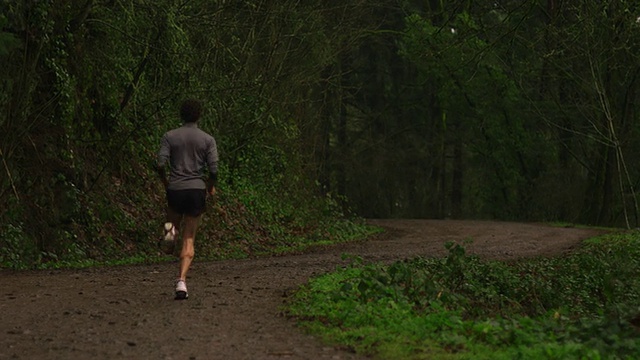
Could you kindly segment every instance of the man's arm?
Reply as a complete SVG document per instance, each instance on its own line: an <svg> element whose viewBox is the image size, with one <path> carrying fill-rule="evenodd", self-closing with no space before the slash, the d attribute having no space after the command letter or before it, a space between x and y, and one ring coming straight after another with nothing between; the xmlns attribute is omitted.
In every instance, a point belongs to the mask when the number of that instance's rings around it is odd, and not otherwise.
<svg viewBox="0 0 640 360"><path fill-rule="evenodd" d="M156 170L158 174L165 189L169 186L165 167L158 164Z"/></svg>
<svg viewBox="0 0 640 360"><path fill-rule="evenodd" d="M207 152L207 163L209 171L209 178L207 182L207 190L209 194L213 196L216 192L217 180L217 166L218 158L217 145L215 140L212 136L209 144L209 148Z"/></svg>

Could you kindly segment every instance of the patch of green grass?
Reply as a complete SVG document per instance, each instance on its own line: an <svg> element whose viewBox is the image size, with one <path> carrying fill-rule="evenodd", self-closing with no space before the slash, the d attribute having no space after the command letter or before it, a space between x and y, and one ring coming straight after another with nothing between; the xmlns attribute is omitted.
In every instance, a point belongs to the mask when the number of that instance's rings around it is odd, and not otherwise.
<svg viewBox="0 0 640 360"><path fill-rule="evenodd" d="M301 325L331 343L349 347L360 353L390 359L567 359L640 358L640 330L631 323L640 320L640 235L636 232L602 236L598 242L590 242L578 252L561 258L548 259L542 258L525 260L509 264L497 261L484 261L466 254L462 245L448 244L449 255L441 259L418 258L394 263L390 265L364 264L356 257L350 267L314 279L297 293L287 310L291 315L299 318Z"/></svg>
<svg viewBox="0 0 640 360"><path fill-rule="evenodd" d="M282 245L267 249L263 252L259 253L255 255L264 256L281 255L304 252L314 248L320 248L364 239L383 231L381 228L362 224L353 226L338 228L342 230L332 230L331 234L327 234L325 238L320 235L315 235L310 238L298 237L294 237L287 241Z"/></svg>
<svg viewBox="0 0 640 360"><path fill-rule="evenodd" d="M321 247L363 239L382 231L380 228L369 226L363 223L346 220L339 220L339 225L333 226L323 234L314 234L308 237L300 236L286 236L283 240L273 243L261 244L254 238L249 237L230 240L211 245L203 246L203 239L198 239L196 243L196 261L212 261L230 259L244 259L250 256L263 257L304 252L316 247ZM50 253L46 257L51 260L38 262L36 266L31 268L41 269L76 269L103 266L112 266L161 263L175 261L175 256L159 254L155 247L148 247L137 253L119 257L116 252L110 253L105 252L103 259L95 259L87 258L82 249L74 245L71 251L67 251L70 255L62 258ZM13 267L17 270L30 268L29 266L25 265L21 267ZM0 251L0 265L3 257ZM7 254L15 254L8 251ZM13 264L18 264L14 260Z"/></svg>
<svg viewBox="0 0 640 360"><path fill-rule="evenodd" d="M595 226L566 222L557 221L553 222L548 222L547 224L554 227L570 228L587 229L594 229L601 230L609 232L616 232L620 230L620 228L609 227L601 226Z"/></svg>
<svg viewBox="0 0 640 360"><path fill-rule="evenodd" d="M129 265L148 264L159 263L171 261L175 261L175 257L164 255L134 255L117 259L99 260L89 259L69 260L41 263L36 269L78 269L94 267L113 266Z"/></svg>

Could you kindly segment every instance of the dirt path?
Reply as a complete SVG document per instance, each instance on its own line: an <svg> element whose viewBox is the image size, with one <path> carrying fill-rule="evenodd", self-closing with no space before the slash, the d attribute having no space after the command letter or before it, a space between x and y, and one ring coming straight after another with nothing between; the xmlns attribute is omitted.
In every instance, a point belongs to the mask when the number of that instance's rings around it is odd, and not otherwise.
<svg viewBox="0 0 640 360"><path fill-rule="evenodd" d="M596 231L571 228L555 228L533 224L440 220L378 220L371 223L387 228L387 233L369 241L318 250L309 254L237 261L195 262L189 280L190 299L186 301L172 301L176 264L136 266L69 271L45 271L21 273L0 272L0 320L3 325L0 331L0 359L359 359L353 353L325 345L296 329L294 322L280 315L280 308L289 291L304 283L309 277L330 271L343 264L341 253L358 254L368 261L385 261L418 256L438 256L445 253L444 243L450 240L474 239L473 244L467 247L469 252L492 258L509 259L525 256L554 255L575 247L583 239L596 235Z"/></svg>

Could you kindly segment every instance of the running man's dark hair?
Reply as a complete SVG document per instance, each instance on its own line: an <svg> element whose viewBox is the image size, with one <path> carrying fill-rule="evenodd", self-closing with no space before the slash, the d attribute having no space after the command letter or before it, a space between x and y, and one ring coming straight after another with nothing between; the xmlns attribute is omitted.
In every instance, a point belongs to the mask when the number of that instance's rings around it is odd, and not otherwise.
<svg viewBox="0 0 640 360"><path fill-rule="evenodd" d="M183 121L192 123L198 121L202 113L202 104L200 101L193 99L190 99L183 101L180 110L180 115Z"/></svg>

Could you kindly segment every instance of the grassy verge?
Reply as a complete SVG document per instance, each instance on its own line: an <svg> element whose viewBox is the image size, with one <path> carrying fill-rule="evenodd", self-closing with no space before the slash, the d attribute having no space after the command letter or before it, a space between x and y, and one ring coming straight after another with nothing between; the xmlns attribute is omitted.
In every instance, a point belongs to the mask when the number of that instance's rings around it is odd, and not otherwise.
<svg viewBox="0 0 640 360"><path fill-rule="evenodd" d="M382 229L368 225L360 220L336 219L325 226L318 227L316 232L297 235L289 233L284 233L277 237L269 237L266 242L264 238L249 234L240 240L228 239L212 241L206 237L206 233L197 239L196 248L196 261L207 261L256 257L279 256L294 253L304 252L316 247L320 247L361 240L382 231ZM161 254L157 248L152 244L143 248L137 253L124 256L117 256L115 250L111 256L105 256L103 260L87 258L83 252L77 256L70 256L41 262L33 268L38 269L73 269L93 267L160 263L175 261L175 256ZM0 251L0 265L8 261L5 257Z"/></svg>
<svg viewBox="0 0 640 360"><path fill-rule="evenodd" d="M511 263L484 261L465 253L464 247L452 243L447 245L449 255L440 259L415 258L385 266L377 264L364 264L355 257L350 267L314 279L297 293L287 310L290 315L298 318L302 326L331 343L349 347L362 354L389 359L640 359L640 232L601 236L597 241L589 241L579 252L559 258L538 258Z"/></svg>

